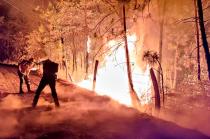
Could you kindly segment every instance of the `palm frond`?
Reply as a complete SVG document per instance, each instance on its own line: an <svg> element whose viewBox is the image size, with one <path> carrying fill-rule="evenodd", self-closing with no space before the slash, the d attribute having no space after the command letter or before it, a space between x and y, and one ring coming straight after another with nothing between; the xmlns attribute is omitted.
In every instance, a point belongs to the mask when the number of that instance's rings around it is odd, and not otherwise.
<svg viewBox="0 0 210 139"><path fill-rule="evenodd" d="M145 61L149 63L151 65L153 65L157 63L159 59L159 54L158 56L157 52L152 51L148 50L149 51L145 51L143 55L143 61Z"/></svg>

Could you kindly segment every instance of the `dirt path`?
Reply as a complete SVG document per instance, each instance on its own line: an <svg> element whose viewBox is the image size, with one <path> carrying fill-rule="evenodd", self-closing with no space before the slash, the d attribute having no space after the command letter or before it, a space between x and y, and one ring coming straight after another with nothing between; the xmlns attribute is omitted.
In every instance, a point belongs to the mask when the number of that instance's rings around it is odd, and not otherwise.
<svg viewBox="0 0 210 139"><path fill-rule="evenodd" d="M0 100L9 95L19 95L19 78L17 72L17 68L16 66L0 65ZM59 98L59 100L64 102L67 101L66 96L67 96L72 92L74 92L74 89L79 87L66 81L61 79L58 79L56 84L56 88ZM27 104L31 103L32 99L33 99L35 90L36 90L41 79L41 75L37 75L35 72L31 72L30 76L31 88L33 92L28 94L26 85L24 82L23 85L24 95L21 97L24 98L26 100L28 100ZM42 98L50 103L54 102L53 101L51 95L51 91L49 87L50 86L46 86L40 96ZM86 92L91 92L91 91L84 89Z"/></svg>
<svg viewBox="0 0 210 139"><path fill-rule="evenodd" d="M19 89L19 79L17 73L17 68L14 66L12 66L0 65L0 92L17 93L18 93ZM31 85L32 89L35 89L36 87L35 82L37 85L40 78L34 75L32 75L31 78L32 83ZM28 91L26 89L26 85L24 83L24 91Z"/></svg>

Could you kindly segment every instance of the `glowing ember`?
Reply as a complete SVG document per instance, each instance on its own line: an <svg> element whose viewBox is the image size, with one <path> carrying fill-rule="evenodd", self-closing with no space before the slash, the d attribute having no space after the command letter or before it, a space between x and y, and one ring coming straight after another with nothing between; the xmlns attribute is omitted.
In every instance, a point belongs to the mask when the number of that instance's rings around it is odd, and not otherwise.
<svg viewBox="0 0 210 139"><path fill-rule="evenodd" d="M113 53L106 57L105 60L106 65L102 68L98 70L96 85L96 89L95 90L98 94L103 95L107 95L125 105L130 106L132 105L130 96L129 91L127 74L125 58L125 51L123 45L118 48L119 49L113 50L117 47L112 47L115 46L120 42L113 40L107 43L109 47L113 48L112 51ZM149 66L147 66L146 71L144 71L139 67L138 67L136 63L136 59L135 55L132 55L133 50L134 52L135 46L136 37L135 35L131 35L129 36L128 37L128 44L131 57L132 69L132 75L133 79L134 87L141 101L141 104L147 104L151 102L151 85L149 73ZM84 80L77 85L90 89L92 88L92 75L89 80Z"/></svg>

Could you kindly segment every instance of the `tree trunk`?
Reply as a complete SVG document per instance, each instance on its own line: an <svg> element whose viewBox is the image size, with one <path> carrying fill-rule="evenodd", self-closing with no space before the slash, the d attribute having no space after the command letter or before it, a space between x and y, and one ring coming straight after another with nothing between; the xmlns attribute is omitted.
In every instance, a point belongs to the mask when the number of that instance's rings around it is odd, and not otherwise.
<svg viewBox="0 0 210 139"><path fill-rule="evenodd" d="M85 60L84 58L85 62L85 79L89 78L88 77L89 60L88 47L88 45L87 47L88 37L88 32L87 17L87 13L86 0L85 1L85 10L84 8L85 12L84 10L85 14L85 18L84 16L85 23L85 27L84 25L85 29L84 27L85 35Z"/></svg>
<svg viewBox="0 0 210 139"><path fill-rule="evenodd" d="M74 31L73 33L72 41L73 51L73 72L76 71L77 71L77 50L75 36L77 35Z"/></svg>
<svg viewBox="0 0 210 139"><path fill-rule="evenodd" d="M77 72L77 65L78 67L77 58L77 51L75 51L75 62L74 60L75 64L75 69Z"/></svg>
<svg viewBox="0 0 210 139"><path fill-rule="evenodd" d="M98 64L99 61L97 60L96 59L94 71L93 84L92 90L95 91L96 79L97 72Z"/></svg>
<svg viewBox="0 0 210 139"><path fill-rule="evenodd" d="M153 69L151 67L150 72L150 73L153 85L154 89L155 97L155 107L156 109L160 109L160 105L161 107L160 102L160 96L158 84L155 74Z"/></svg>
<svg viewBox="0 0 210 139"><path fill-rule="evenodd" d="M85 59L86 63L85 66L86 64L85 69L85 79L89 78L88 77L88 73L89 65L89 54L90 53L86 52L86 58L85 56L86 61Z"/></svg>
<svg viewBox="0 0 210 139"><path fill-rule="evenodd" d="M130 93L133 106L136 108L139 108L140 104L140 101L135 91L133 86L132 77L130 65L130 61L129 52L127 38L126 32L127 32L126 22L125 9L125 4L123 4L123 19L124 33L124 37L125 45L124 43L125 48L126 60L127 67L127 71L129 86Z"/></svg>
<svg viewBox="0 0 210 139"><path fill-rule="evenodd" d="M76 53L74 55L74 59L75 71L77 71L77 54L76 49L74 53Z"/></svg>
<svg viewBox="0 0 210 139"><path fill-rule="evenodd" d="M72 65L73 63L72 69L72 73L74 73L75 69L75 61L74 63L75 59L74 61L75 57L74 55L75 55L73 51L72 55L73 59L72 57Z"/></svg>
<svg viewBox="0 0 210 139"><path fill-rule="evenodd" d="M204 24L203 13L202 4L201 0L197 0L197 4L198 10L199 19L200 29L202 37L203 46L206 58L207 63L208 75L209 81L210 79L210 56L208 44L206 35L205 30Z"/></svg>
<svg viewBox="0 0 210 139"><path fill-rule="evenodd" d="M161 8L162 4L159 5L160 7L159 6L160 10L159 8L160 23L159 24L160 28L159 32L160 30L159 43L159 61L161 66L162 64L162 54L163 40L164 24L165 9L166 1L164 0L159 2L163 2L163 7L162 11ZM164 73L161 73L161 68L159 65L158 72L159 70L158 75L157 81L158 79L159 86L161 86L161 80L163 79L161 79L163 75L160 75ZM164 90L161 91L164 92ZM163 85L162 88L163 90Z"/></svg>
<svg viewBox="0 0 210 139"><path fill-rule="evenodd" d="M173 76L174 74L173 78L174 76L173 81L173 89L177 88L176 87L177 73L177 64L178 60L177 62L178 58L178 48L176 48L175 53L174 65L174 69L173 67L174 71ZM178 47L178 46L177 45L177 47Z"/></svg>
<svg viewBox="0 0 210 139"><path fill-rule="evenodd" d="M80 54L80 67L82 70L83 66L83 56L81 52Z"/></svg>
<svg viewBox="0 0 210 139"><path fill-rule="evenodd" d="M195 25L196 29L195 27L196 31L196 43L197 47L196 45L197 49L197 66L198 70L197 68L198 75L197 76L198 80L202 80L201 79L200 75L201 77L200 73L201 75L200 62L200 48L199 43L200 45L199 34L198 19L197 11L198 13L197 7L196 0L194 0L194 4L195 14Z"/></svg>
<svg viewBox="0 0 210 139"><path fill-rule="evenodd" d="M164 106L165 96L164 84L163 71L160 61L157 61L159 65L160 71L160 73L159 73L161 77L161 83L163 96L163 104ZM159 84L159 86L160 86L160 85Z"/></svg>
<svg viewBox="0 0 210 139"><path fill-rule="evenodd" d="M64 39L65 38L61 37L61 42L63 51L62 49L63 53L63 55L65 63L64 66L65 64L66 74L66 80L68 80L68 67L67 58L67 54L66 50L64 46Z"/></svg>
<svg viewBox="0 0 210 139"><path fill-rule="evenodd" d="M65 58L65 63L66 75L66 80L68 80L68 65L67 58Z"/></svg>

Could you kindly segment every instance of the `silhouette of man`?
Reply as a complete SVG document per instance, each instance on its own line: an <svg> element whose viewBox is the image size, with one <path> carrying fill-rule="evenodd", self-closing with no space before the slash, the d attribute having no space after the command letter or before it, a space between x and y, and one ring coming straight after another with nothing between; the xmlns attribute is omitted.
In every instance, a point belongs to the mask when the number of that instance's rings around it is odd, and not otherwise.
<svg viewBox="0 0 210 139"><path fill-rule="evenodd" d="M47 59L47 60L41 62L43 65L43 75L38 87L36 91L34 99L32 105L33 108L35 108L37 104L41 91L43 90L46 85L49 85L50 86L52 95L56 106L58 107L60 106L59 103L57 95L55 85L56 87L56 81L57 77L56 73L58 72L58 64L51 61L52 60Z"/></svg>
<svg viewBox="0 0 210 139"><path fill-rule="evenodd" d="M23 88L22 90L23 81L24 79L27 86L28 92L31 92L30 86L30 82L29 77L30 72L34 65L34 60L35 59L31 58L28 60L22 60L18 65L18 74L20 82L20 86L19 91L20 94L23 94Z"/></svg>

